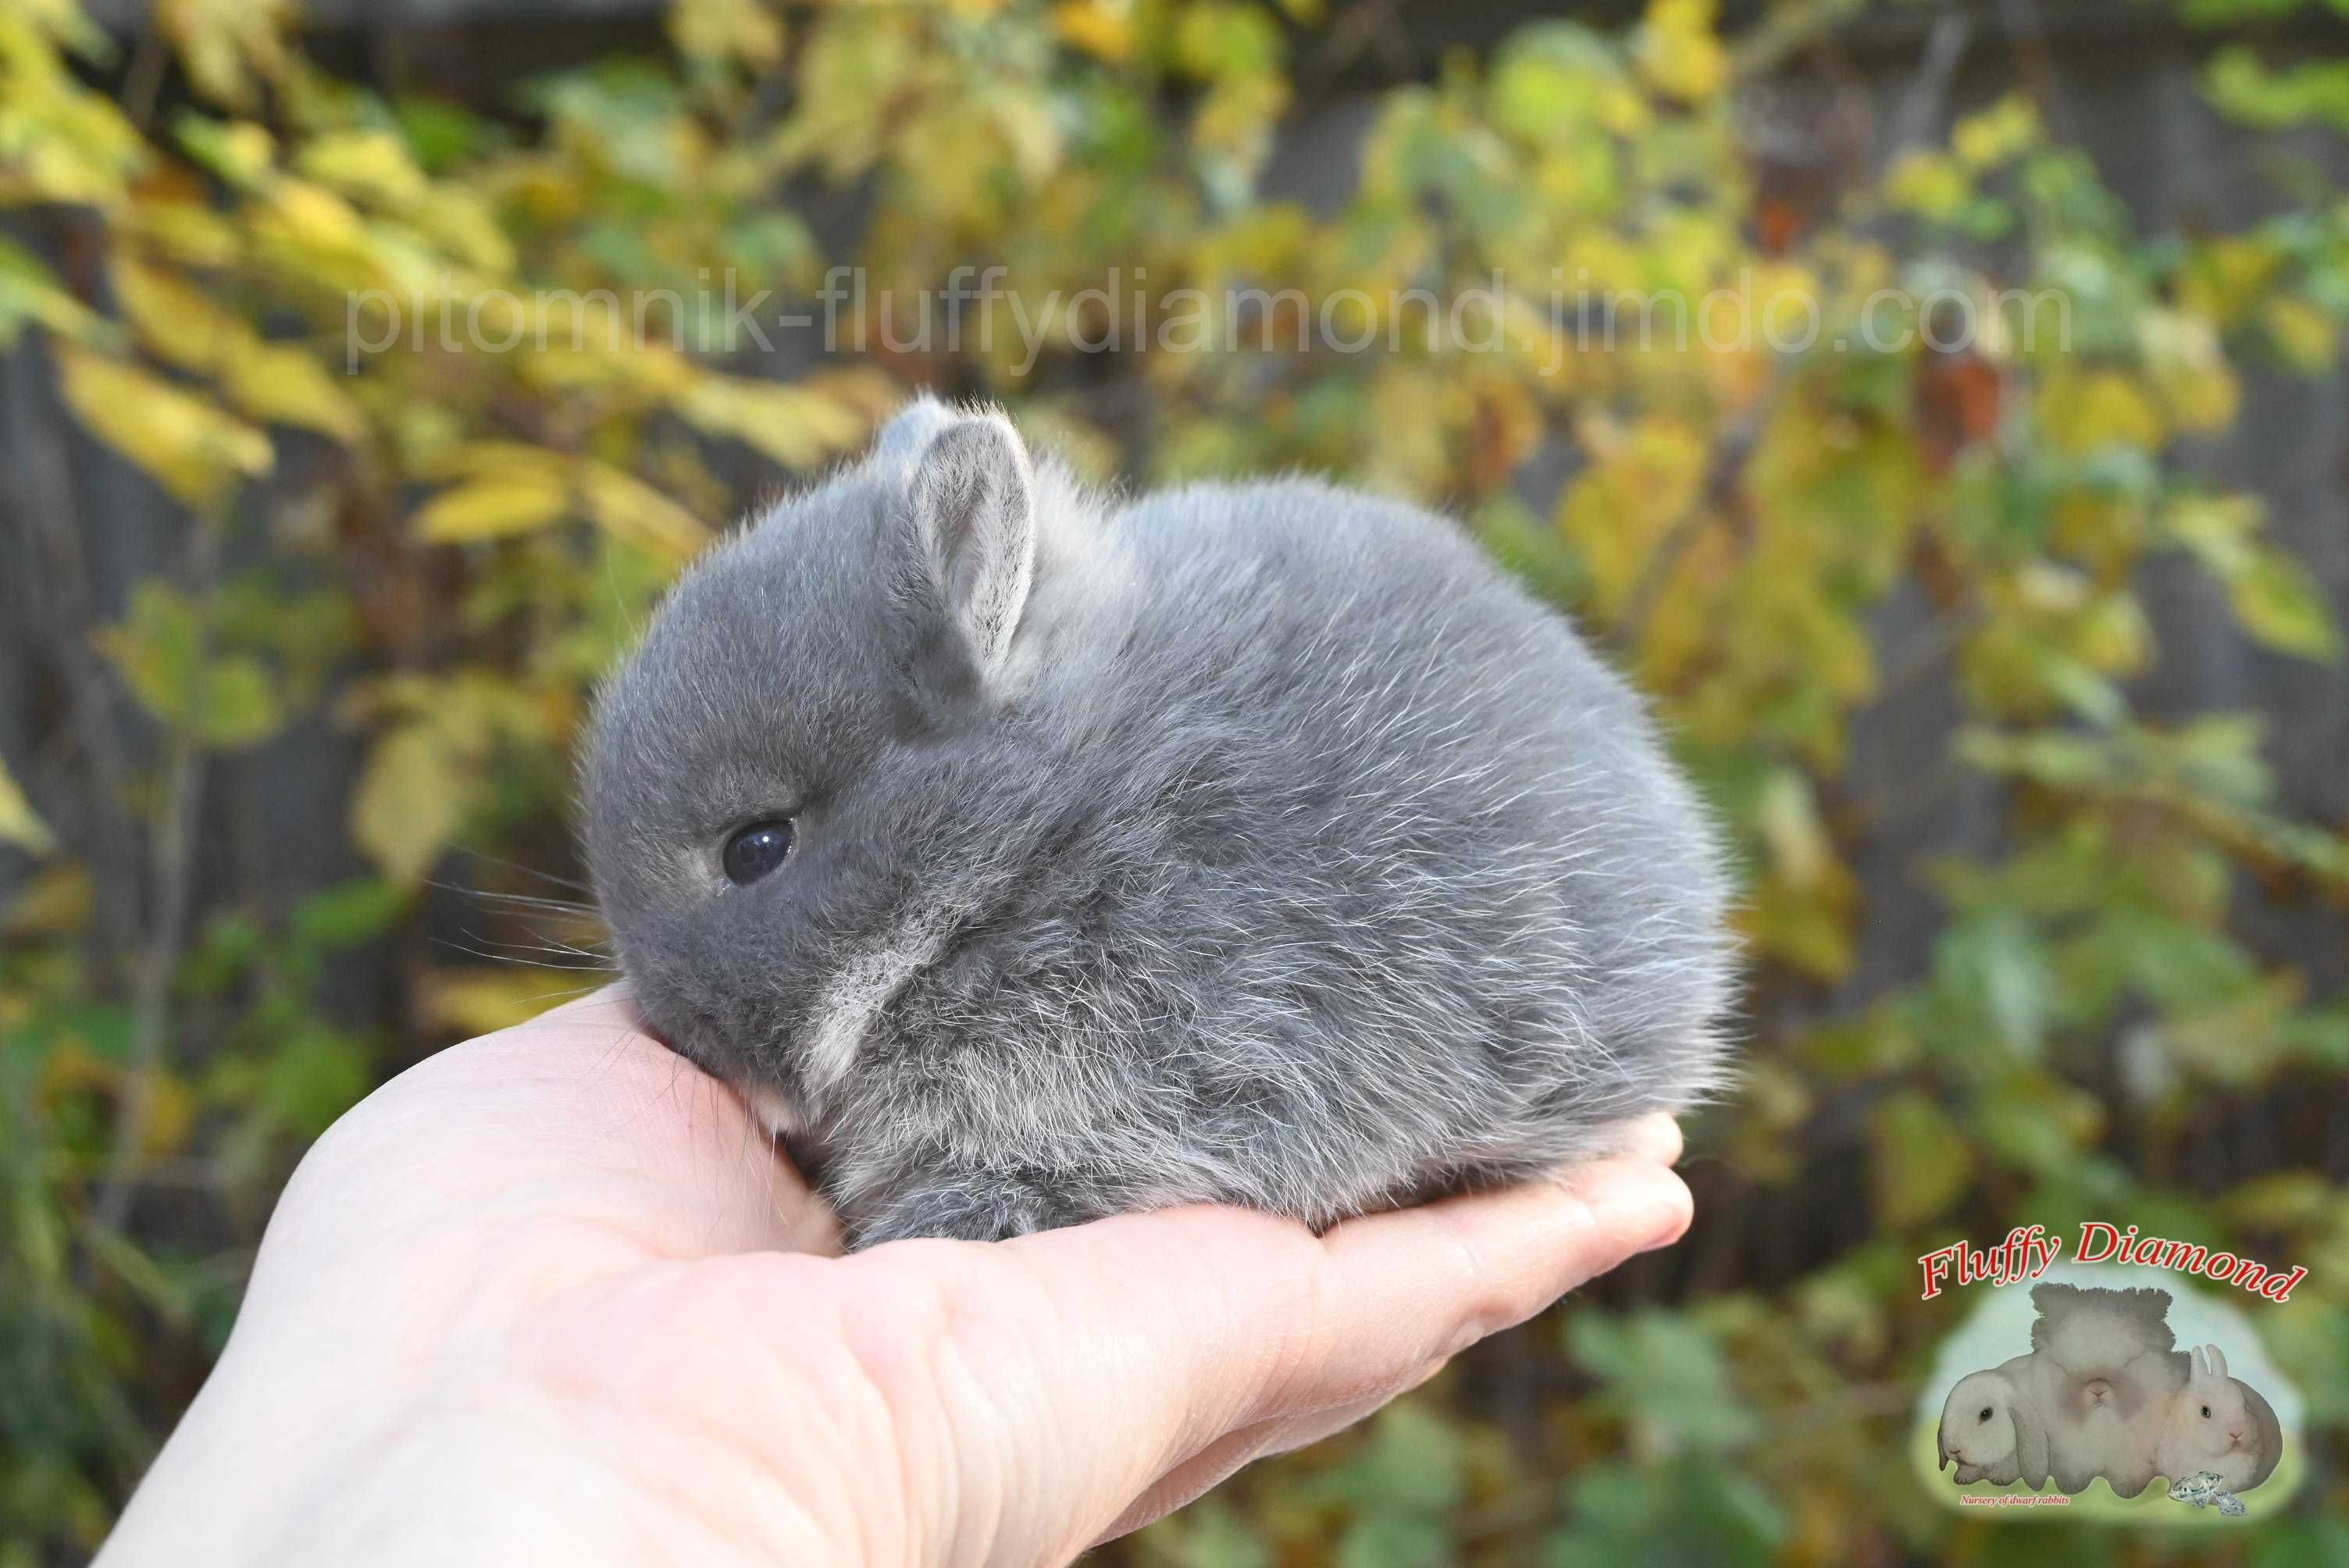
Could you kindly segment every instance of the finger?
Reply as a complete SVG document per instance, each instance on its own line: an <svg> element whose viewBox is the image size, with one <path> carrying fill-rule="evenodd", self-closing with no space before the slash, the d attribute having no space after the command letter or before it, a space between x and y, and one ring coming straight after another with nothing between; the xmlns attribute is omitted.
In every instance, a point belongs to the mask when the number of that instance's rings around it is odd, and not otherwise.
<svg viewBox="0 0 2349 1568"><path fill-rule="evenodd" d="M908 1243L850 1259L884 1299L914 1291L940 1292L961 1365L980 1379L976 1397L1060 1434L1090 1434L1060 1459L1062 1516L1079 1546L1120 1517L1157 1481L1239 1428L1382 1401L1465 1344L1533 1314L1567 1289L1684 1228L1690 1199L1676 1176L1651 1160L1615 1160L1586 1167L1560 1179L1348 1222L1319 1241L1295 1223L1238 1210L1195 1208L1112 1219L987 1247Z"/></svg>
<svg viewBox="0 0 2349 1568"><path fill-rule="evenodd" d="M1344 1303L1342 1316L1268 1397L1290 1405L1342 1402L1405 1377L1500 1329L1526 1320L1573 1288L1641 1250L1668 1243L1684 1231L1692 1210L1688 1190L1670 1170L1643 1159L1623 1157L1581 1167L1539 1181L1350 1222L1330 1233L1325 1243L1334 1278L1329 1299ZM1380 1330L1362 1343L1373 1355L1347 1355L1339 1344L1371 1324Z"/></svg>

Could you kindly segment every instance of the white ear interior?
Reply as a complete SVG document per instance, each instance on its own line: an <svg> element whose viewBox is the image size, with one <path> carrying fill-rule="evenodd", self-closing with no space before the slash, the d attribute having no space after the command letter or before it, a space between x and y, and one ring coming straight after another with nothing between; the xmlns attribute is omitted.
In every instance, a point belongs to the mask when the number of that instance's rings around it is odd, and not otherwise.
<svg viewBox="0 0 2349 1568"><path fill-rule="evenodd" d="M1014 428L998 415L957 418L936 436L919 459L911 485L914 517L934 583L984 676L999 669L1029 595L1035 559L1034 484L1028 456Z"/></svg>

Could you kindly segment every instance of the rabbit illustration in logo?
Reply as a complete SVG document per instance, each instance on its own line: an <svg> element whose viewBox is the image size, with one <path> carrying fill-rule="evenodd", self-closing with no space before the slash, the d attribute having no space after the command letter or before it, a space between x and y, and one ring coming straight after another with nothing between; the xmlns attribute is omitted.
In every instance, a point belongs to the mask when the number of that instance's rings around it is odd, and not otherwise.
<svg viewBox="0 0 2349 1568"><path fill-rule="evenodd" d="M2033 1351L1961 1379L1945 1400L1938 1435L1940 1468L1954 1467L1954 1484L2023 1484L2036 1491L2051 1480L2066 1495L2081 1491L2101 1475L2118 1497L2135 1498L2160 1475L2186 1488L2181 1501L2201 1497L2202 1475L2230 1502L2272 1474L2281 1458L2283 1436L2273 1408L2255 1389L2229 1374L2222 1352L2207 1345L2189 1354L2174 1349L2168 1292L2152 1289L2115 1290L2050 1284L2033 1289Z"/></svg>
<svg viewBox="0 0 2349 1568"><path fill-rule="evenodd" d="M2044 1486L2050 1473L2050 1451L2045 1424L2025 1387L2031 1357L2018 1357L1998 1368L1974 1372L1959 1380L1945 1401L1938 1433L1939 1469L1954 1466L1953 1483L2006 1485L2020 1481L2035 1491Z"/></svg>
<svg viewBox="0 0 2349 1568"><path fill-rule="evenodd" d="M2136 1497L2155 1476L2153 1434L2186 1378L2166 1316L2172 1298L2156 1288L2116 1290L2049 1283L2033 1287L2033 1367L2029 1381L2049 1426L2052 1472L2063 1491L2076 1493L2100 1474L2121 1497Z"/></svg>
<svg viewBox="0 0 2349 1568"><path fill-rule="evenodd" d="M2257 1487L2271 1475L2282 1454L2281 1426L2270 1403L2255 1390L2229 1374L2224 1355L2215 1346L2203 1346L2187 1358L2187 1380L2167 1407L2153 1439L2150 1464L2159 1475L2186 1479L2204 1472L2216 1473L2228 1492L2240 1492Z"/></svg>

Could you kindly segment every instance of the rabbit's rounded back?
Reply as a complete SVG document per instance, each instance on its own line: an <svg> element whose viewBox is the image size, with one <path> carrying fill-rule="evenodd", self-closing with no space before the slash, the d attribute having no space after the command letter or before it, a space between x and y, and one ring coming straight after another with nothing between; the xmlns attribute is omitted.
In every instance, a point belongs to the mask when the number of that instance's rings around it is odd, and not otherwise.
<svg viewBox="0 0 2349 1568"><path fill-rule="evenodd" d="M771 513L689 573L600 705L586 761L586 842L600 899L645 1011L679 1050L775 1103L861 1243L905 1233L993 1235L1169 1202L1235 1200L1320 1222L1426 1192L1526 1173L1600 1150L1619 1118L1687 1106L1718 1082L1729 963L1715 841L1630 689L1447 523L1408 507L1301 480L1179 490L1114 508L1028 453L1007 421L922 402L891 424L873 459ZM749 886L729 882L729 837L761 822L788 823L788 857Z"/></svg>
<svg viewBox="0 0 2349 1568"><path fill-rule="evenodd" d="M2261 1485L2273 1474L2282 1457L2283 1435L2279 1418L2271 1402L2252 1387L2238 1378L2233 1380L2241 1396L2255 1435L2250 1441L2253 1455L2245 1475L2236 1485L2235 1491L2247 1491Z"/></svg>

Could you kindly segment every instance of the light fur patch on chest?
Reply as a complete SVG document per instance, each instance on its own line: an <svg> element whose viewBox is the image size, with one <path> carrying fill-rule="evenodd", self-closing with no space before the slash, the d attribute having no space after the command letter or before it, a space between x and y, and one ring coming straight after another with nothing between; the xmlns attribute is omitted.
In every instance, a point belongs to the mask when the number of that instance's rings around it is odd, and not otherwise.
<svg viewBox="0 0 2349 1568"><path fill-rule="evenodd" d="M846 1075L876 1016L913 975L940 956L950 932L951 921L940 911L926 911L901 921L878 945L856 955L828 985L812 1016L805 1063L806 1078L812 1091L821 1093L837 1084Z"/></svg>

